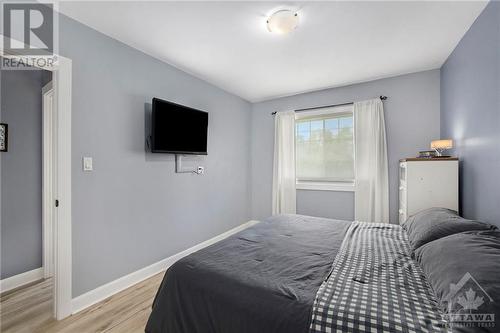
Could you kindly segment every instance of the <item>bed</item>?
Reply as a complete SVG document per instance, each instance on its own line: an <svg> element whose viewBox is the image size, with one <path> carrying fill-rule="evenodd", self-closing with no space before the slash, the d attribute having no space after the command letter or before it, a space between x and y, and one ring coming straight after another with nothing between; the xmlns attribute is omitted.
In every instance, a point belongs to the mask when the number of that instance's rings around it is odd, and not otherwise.
<svg viewBox="0 0 500 333"><path fill-rule="evenodd" d="M450 329L440 303L421 266L414 260L415 254L405 229L397 225L343 221L296 215L283 215L269 218L239 233L181 259L169 268L156 295L146 329L146 333L232 333L281 332L286 333L365 332L444 332Z"/></svg>

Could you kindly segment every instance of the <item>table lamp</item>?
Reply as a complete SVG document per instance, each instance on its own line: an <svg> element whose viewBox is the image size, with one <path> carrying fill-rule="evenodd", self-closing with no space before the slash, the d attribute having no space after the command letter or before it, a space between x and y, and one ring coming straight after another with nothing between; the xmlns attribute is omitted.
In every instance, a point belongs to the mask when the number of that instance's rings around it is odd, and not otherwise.
<svg viewBox="0 0 500 333"><path fill-rule="evenodd" d="M442 154L445 150L453 148L453 140L449 139L446 139L442 140L435 140L431 142L431 149L435 150L437 154L436 158L437 157L449 157L451 156L446 156Z"/></svg>

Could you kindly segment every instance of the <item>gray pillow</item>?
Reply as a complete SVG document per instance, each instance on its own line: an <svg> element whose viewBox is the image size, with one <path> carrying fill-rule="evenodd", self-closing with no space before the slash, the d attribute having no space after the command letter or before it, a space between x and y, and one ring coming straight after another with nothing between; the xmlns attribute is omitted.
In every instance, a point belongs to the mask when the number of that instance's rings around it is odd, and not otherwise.
<svg viewBox="0 0 500 333"><path fill-rule="evenodd" d="M453 332L499 332L500 328L500 230L491 230L489 231L471 231L455 234L427 243L415 251L416 258L423 270L445 316L449 320L449 310L451 308ZM481 318L477 314L489 315ZM469 319L466 326L463 319Z"/></svg>
<svg viewBox="0 0 500 333"><path fill-rule="evenodd" d="M402 225L407 232L410 243L414 250L431 241L460 232L478 230L492 230L497 228L489 224L477 221L465 219L461 217L453 210L442 208L431 208L422 211L409 217Z"/></svg>

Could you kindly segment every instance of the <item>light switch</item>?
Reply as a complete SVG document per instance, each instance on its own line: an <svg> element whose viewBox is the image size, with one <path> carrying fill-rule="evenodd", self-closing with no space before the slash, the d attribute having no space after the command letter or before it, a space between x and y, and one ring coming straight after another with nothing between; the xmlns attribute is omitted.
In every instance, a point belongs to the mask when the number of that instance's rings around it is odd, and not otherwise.
<svg viewBox="0 0 500 333"><path fill-rule="evenodd" d="M83 157L83 170L86 171L92 171L93 169L93 162L92 157Z"/></svg>

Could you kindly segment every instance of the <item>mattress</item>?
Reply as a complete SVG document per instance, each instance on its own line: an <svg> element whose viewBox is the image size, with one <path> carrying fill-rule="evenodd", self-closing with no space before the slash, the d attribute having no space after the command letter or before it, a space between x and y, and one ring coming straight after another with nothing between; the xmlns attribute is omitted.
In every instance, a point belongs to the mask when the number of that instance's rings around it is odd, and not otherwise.
<svg viewBox="0 0 500 333"><path fill-rule="evenodd" d="M296 215L284 215L267 219L252 227L181 259L168 269L154 301L152 312L146 327L147 333L219 333L272 332L301 333L308 332L311 322L313 306L317 291L329 273L351 222Z"/></svg>
<svg viewBox="0 0 500 333"><path fill-rule="evenodd" d="M412 258L412 252L407 233L398 225L333 220L295 215L286 215L269 218L254 226L180 260L167 271L156 297L146 329L147 333L264 333L391 332L446 332L448 327L431 287L419 265Z"/></svg>

